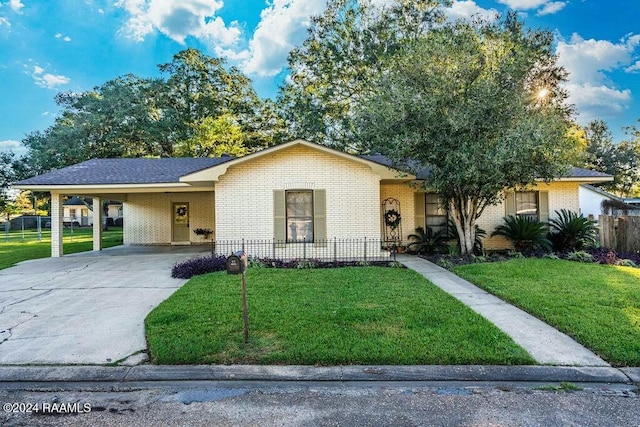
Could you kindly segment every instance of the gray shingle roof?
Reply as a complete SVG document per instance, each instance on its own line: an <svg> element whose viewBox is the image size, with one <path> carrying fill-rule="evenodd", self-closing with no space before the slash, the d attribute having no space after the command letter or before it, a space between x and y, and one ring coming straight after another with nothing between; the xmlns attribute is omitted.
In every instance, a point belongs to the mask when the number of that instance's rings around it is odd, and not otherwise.
<svg viewBox="0 0 640 427"><path fill-rule="evenodd" d="M159 159L139 158L107 159L93 159L18 182L19 185L90 185L113 184L142 184L165 183L178 183L181 176L195 172L232 160L234 158L226 156L217 158L163 158Z"/></svg>
<svg viewBox="0 0 640 427"><path fill-rule="evenodd" d="M22 185L98 185L121 184L149 184L178 183L182 176L224 163L233 159L233 157L225 156L216 158L164 158L160 159L138 158L106 159L94 159L21 181L15 184ZM608 177L609 175L602 173L574 167L566 177L581 178L593 178ZM376 154L359 156L363 159L392 168L392 161L384 155ZM416 176L419 180L427 178L430 172L430 167L418 169Z"/></svg>
<svg viewBox="0 0 640 427"><path fill-rule="evenodd" d="M572 167L568 174L563 177L568 178L598 178L611 177L611 175L586 169L576 167ZM392 167L392 161L386 156L379 154L375 154L373 155L365 155L359 156L365 159L385 166ZM430 167L424 167L417 170L416 177L419 179L426 179L431 171Z"/></svg>

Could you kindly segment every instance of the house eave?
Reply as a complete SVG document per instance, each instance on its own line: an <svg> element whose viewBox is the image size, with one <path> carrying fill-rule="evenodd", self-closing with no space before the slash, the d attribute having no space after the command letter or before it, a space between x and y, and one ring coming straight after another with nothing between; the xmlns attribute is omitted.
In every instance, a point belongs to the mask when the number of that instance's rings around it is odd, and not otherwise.
<svg viewBox="0 0 640 427"><path fill-rule="evenodd" d="M74 185L15 185L13 188L36 191L61 193L64 194L100 194L123 193L152 193L175 192L210 192L215 190L213 184L205 185L192 185L185 183L148 183L146 184L96 184Z"/></svg>

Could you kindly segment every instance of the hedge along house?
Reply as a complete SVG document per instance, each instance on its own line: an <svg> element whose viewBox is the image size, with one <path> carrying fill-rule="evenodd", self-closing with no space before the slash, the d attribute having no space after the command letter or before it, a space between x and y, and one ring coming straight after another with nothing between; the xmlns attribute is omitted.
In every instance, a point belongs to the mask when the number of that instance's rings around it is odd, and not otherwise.
<svg viewBox="0 0 640 427"><path fill-rule="evenodd" d="M446 214L439 205L437 194L416 190L428 171L412 175L391 168L389 160L382 156L356 156L302 140L294 140L243 157L144 159L95 159L22 181L14 187L52 193L52 256L62 256L62 196L69 194L92 196L94 205L94 250L101 250L101 220L95 216L102 199L123 201L125 245L180 244L200 243L204 240L193 231L200 228L212 230L211 238L220 241L260 240L272 242L275 257L298 250L300 243L308 245L319 255L331 250L329 242L335 239L367 239L380 250L382 240L395 239L403 241L419 226L438 227L446 222ZM609 181L611 176L574 167L570 175L549 183L539 183L529 191L510 194L504 204L487 208L478 224L489 232L508 214L528 215L547 221L549 213L562 208L579 211L578 188L579 184ZM509 245L498 237L486 240L486 248L503 248Z"/></svg>

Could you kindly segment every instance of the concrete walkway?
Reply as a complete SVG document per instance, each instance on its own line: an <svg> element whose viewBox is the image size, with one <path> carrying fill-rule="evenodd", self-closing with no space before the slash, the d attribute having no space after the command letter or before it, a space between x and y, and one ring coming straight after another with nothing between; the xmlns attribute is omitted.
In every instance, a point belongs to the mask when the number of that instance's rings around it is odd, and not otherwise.
<svg viewBox="0 0 640 427"><path fill-rule="evenodd" d="M411 269L415 270L437 286L454 297L491 322L503 331L522 347L540 364L546 364L568 366L611 366L568 336L558 331L540 320L492 295L450 272L422 258L406 255L399 255L397 260Z"/></svg>

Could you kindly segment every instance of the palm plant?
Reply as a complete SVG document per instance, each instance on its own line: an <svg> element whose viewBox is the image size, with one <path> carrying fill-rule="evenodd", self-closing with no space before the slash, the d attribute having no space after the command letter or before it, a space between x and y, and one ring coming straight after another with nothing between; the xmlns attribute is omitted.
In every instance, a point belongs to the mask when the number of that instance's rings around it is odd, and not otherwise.
<svg viewBox="0 0 640 427"><path fill-rule="evenodd" d="M555 212L557 217L548 222L552 230L549 237L556 251L574 251L579 250L586 246L596 243L596 231L595 222L575 212L564 209Z"/></svg>
<svg viewBox="0 0 640 427"><path fill-rule="evenodd" d="M446 253L448 250L448 244L449 236L444 230L440 230L435 233L432 228L428 227L426 229L422 227L417 227L414 234L410 234L408 238L413 241L406 247L411 251L420 254Z"/></svg>
<svg viewBox="0 0 640 427"><path fill-rule="evenodd" d="M496 236L503 236L512 242L515 249L519 251L529 251L534 250L538 247L547 250L551 250L552 246L551 242L547 237L547 229L546 224L537 220L527 217L523 217L510 215L504 218L504 224L497 227L491 235L491 237Z"/></svg>

